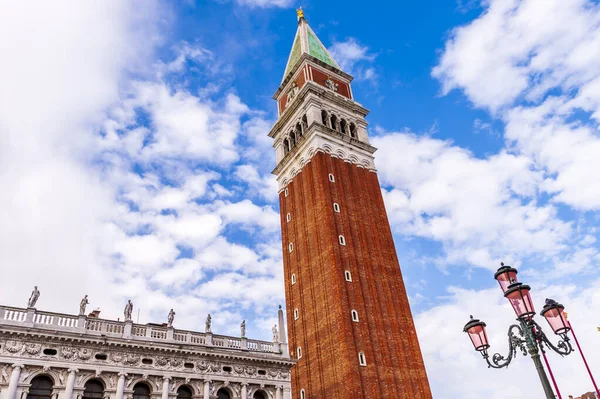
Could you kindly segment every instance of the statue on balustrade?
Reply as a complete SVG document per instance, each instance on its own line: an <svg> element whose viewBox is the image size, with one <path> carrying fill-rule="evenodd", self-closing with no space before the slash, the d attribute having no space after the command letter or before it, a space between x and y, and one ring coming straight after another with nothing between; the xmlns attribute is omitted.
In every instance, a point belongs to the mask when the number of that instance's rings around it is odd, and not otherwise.
<svg viewBox="0 0 600 399"><path fill-rule="evenodd" d="M173 309L171 309L168 315L168 327L172 327L173 325L174 318L176 314Z"/></svg>
<svg viewBox="0 0 600 399"><path fill-rule="evenodd" d="M273 341L274 343L278 343L279 341L279 334L278 330L277 325L274 325L272 329L273 337Z"/></svg>
<svg viewBox="0 0 600 399"><path fill-rule="evenodd" d="M89 304L88 297L87 293L82 300L81 299L80 306L79 315L85 315L85 312L87 304Z"/></svg>
<svg viewBox="0 0 600 399"><path fill-rule="evenodd" d="M206 333L210 333L211 331L211 321L212 319L210 314L208 314L205 325L205 331Z"/></svg>
<svg viewBox="0 0 600 399"><path fill-rule="evenodd" d="M241 337L244 338L246 337L246 325L245 320L243 320L240 326L241 328Z"/></svg>
<svg viewBox="0 0 600 399"><path fill-rule="evenodd" d="M28 302L28 308L34 308L38 299L39 299L40 293L37 286L35 286L33 291Z"/></svg>
<svg viewBox="0 0 600 399"><path fill-rule="evenodd" d="M124 310L125 321L130 321L132 320L133 302L132 304L131 300L128 300Z"/></svg>

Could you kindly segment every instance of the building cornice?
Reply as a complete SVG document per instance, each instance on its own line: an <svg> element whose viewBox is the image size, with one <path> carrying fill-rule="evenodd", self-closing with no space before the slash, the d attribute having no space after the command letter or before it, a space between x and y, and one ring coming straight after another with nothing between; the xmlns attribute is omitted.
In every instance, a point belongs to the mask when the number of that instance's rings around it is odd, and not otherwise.
<svg viewBox="0 0 600 399"><path fill-rule="evenodd" d="M157 342L146 342L127 339L118 339L111 337L92 337L82 334L71 334L58 331L43 331L32 329L20 329L8 330L0 327L0 338L8 340L21 339L38 339L50 344L61 345L68 344L94 346L97 351L102 349L109 350L123 350L153 352L158 352L165 355L178 356L196 356L243 361L284 365L294 365L296 360L289 358L284 358L279 355L275 356L267 353L254 352L217 347L196 347L183 344L173 344Z"/></svg>
<svg viewBox="0 0 600 399"><path fill-rule="evenodd" d="M280 191L284 189L291 181L317 153L322 152L371 171L376 172L373 155L377 148L317 123L313 123L302 137L298 141L293 149L283 158L272 172L276 175Z"/></svg>

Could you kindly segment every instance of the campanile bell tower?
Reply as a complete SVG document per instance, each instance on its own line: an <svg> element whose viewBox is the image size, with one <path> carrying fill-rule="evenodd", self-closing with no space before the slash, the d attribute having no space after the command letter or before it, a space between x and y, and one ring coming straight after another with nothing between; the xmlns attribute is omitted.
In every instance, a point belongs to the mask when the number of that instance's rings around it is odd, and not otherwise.
<svg viewBox="0 0 600 399"><path fill-rule="evenodd" d="M292 370L293 398L305 399L385 398L430 399L431 394L374 163L375 148L369 144L365 118L369 111L354 100L351 87L352 76L343 71L320 41L299 9L297 31L282 82L274 97L277 102L279 118L269 134L274 140L277 164L273 172L278 179L282 233L285 287L290 353L298 361Z"/></svg>

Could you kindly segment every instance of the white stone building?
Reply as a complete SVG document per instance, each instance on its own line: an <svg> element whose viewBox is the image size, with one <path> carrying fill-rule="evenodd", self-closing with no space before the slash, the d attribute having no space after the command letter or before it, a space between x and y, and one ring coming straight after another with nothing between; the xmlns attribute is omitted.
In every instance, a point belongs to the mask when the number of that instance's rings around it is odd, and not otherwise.
<svg viewBox="0 0 600 399"><path fill-rule="evenodd" d="M289 356L285 336L282 313L280 309L280 334L274 334L274 343L212 334L207 320L208 333L179 330L167 325L148 324L144 325L136 324L130 320L123 322L98 319L94 314L77 316L39 311L32 307L25 309L0 306L0 399L235 399L291 399L290 369L295 362Z"/></svg>

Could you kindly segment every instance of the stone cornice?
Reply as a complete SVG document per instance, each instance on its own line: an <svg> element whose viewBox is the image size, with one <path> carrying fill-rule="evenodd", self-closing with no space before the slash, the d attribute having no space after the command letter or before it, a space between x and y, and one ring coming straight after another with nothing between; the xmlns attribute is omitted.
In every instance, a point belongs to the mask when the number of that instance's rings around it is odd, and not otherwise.
<svg viewBox="0 0 600 399"><path fill-rule="evenodd" d="M276 175L280 191L286 187L289 183L318 152L328 153L333 157L339 158L371 171L376 172L373 154L376 150L376 148L368 144L349 137L327 127L317 123L312 123L306 134L297 142L295 147L282 159L272 173Z"/></svg>
<svg viewBox="0 0 600 399"><path fill-rule="evenodd" d="M254 352L217 347L204 347L190 346L183 344L171 344L167 343L134 341L126 339L119 339L111 337L92 337L81 334L66 334L58 331L52 332L29 330L22 330L8 331L0 328L0 338L8 340L20 339L24 340L38 339L52 345L64 345L68 344L78 346L93 346L95 351L110 350L127 350L136 352L140 351L158 353L163 355L180 356L198 356L219 359L228 359L249 362L265 363L291 366L296 362L293 358L282 358L279 354L273 355L268 353Z"/></svg>

